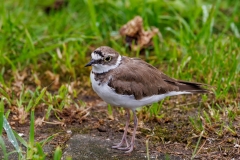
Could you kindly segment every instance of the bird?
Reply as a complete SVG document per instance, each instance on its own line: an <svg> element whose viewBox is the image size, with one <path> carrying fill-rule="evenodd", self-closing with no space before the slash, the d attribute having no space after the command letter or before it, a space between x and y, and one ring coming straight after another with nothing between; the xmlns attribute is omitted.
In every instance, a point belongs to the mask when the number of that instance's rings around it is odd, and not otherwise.
<svg viewBox="0 0 240 160"><path fill-rule="evenodd" d="M84 66L87 67L92 66L92 69L90 75L91 84L93 89L102 100L111 105L117 107L123 107L126 112L126 122L123 135L121 141L112 147L112 148L125 151L125 153L129 153L133 151L134 147L136 132L138 124L138 119L136 113L136 109L140 107L153 104L160 101L166 97L180 95L185 94L202 93L206 93L209 91L203 88L204 84L200 83L178 80L169 77L158 69L143 60L139 58L134 58L123 56L116 51L110 47L106 46L101 46L93 51L91 54L91 61ZM133 115L134 128L130 143L128 142L127 135L130 119L130 111L132 111Z"/></svg>

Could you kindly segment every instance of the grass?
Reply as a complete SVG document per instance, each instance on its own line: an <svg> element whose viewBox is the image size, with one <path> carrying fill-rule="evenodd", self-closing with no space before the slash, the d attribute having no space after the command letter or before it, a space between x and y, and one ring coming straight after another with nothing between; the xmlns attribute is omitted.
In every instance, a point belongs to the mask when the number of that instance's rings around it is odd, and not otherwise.
<svg viewBox="0 0 240 160"><path fill-rule="evenodd" d="M100 46L107 45L128 56L138 56L157 67L169 76L179 79L201 82L213 86L214 97L202 96L203 107L198 115L188 118L198 136L204 129L204 134L211 135L204 128L212 128L215 134L221 136L228 132L236 135L238 130L240 107L239 109L240 57L240 37L239 33L240 25L239 14L240 2L228 0L204 0L146 1L148 0L112 1L72 0L59 9L53 9L47 12L46 8L53 5L54 1L47 1L9 0L1 3L0 10L0 87L1 103L4 107L0 111L2 117L4 109L6 116L11 115L11 107L23 109L24 116L18 121L24 123L29 120L30 111L44 106L47 110L45 117L47 119L58 110L63 110L66 106L78 105L72 100L90 90L89 75L89 70L83 67L89 61L91 51ZM155 25L160 31L163 39L154 36L154 50L148 49L141 53L128 50L122 38L118 37L118 29L137 14L143 18L145 30ZM159 112L165 104L161 101L160 104L153 104L152 108L143 110L143 114L149 112L151 117L161 118L167 115ZM194 157L200 144L198 141L192 156ZM55 153L61 154L59 147ZM34 137L31 137L30 142L34 142ZM2 124L0 130L2 134ZM214 128L217 123L218 127Z"/></svg>

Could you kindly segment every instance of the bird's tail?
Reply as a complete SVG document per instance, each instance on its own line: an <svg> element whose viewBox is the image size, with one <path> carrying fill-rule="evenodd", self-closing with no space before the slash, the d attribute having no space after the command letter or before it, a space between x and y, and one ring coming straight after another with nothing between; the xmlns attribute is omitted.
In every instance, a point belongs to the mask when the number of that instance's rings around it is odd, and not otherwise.
<svg viewBox="0 0 240 160"><path fill-rule="evenodd" d="M179 87L179 91L187 91L193 93L208 93L209 91L209 90L202 87L207 86L208 86L208 85L200 83L190 82L179 80L178 79L178 83L177 86Z"/></svg>

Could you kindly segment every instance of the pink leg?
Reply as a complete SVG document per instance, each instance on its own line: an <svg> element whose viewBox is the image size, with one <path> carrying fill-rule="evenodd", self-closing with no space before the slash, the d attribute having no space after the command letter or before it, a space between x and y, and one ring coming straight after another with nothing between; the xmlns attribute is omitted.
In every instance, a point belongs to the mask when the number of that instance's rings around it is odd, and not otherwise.
<svg viewBox="0 0 240 160"><path fill-rule="evenodd" d="M135 140L136 132L138 124L138 119L136 113L136 111L134 110L132 110L134 118L134 129L131 141L130 146L125 149L129 149L124 153L129 153L133 151Z"/></svg>
<svg viewBox="0 0 240 160"><path fill-rule="evenodd" d="M129 124L130 118L130 114L129 109L125 109L126 113L126 124L124 129L124 133L122 137L122 140L119 142L121 143L119 143L114 146L112 146L112 148L121 149L121 148L124 144L125 143L128 149L129 145L127 141L127 132Z"/></svg>
<svg viewBox="0 0 240 160"><path fill-rule="evenodd" d="M134 129L130 145L129 146L127 142L127 146L123 148L122 147L122 143L120 146L116 147L116 148L120 150L125 150L126 152L124 153L129 153L133 151L135 140L136 133L138 122L137 116L135 110L132 110L134 118ZM122 141L120 143L124 141L123 139L126 138L126 134L125 137L123 137Z"/></svg>

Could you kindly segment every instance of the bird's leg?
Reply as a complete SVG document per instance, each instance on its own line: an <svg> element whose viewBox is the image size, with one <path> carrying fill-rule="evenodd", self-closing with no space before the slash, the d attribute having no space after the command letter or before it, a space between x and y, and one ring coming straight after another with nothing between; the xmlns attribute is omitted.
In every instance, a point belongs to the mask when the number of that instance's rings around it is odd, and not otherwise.
<svg viewBox="0 0 240 160"><path fill-rule="evenodd" d="M126 150L125 154L126 153L129 153L133 151L135 139L137 127L138 125L138 120L135 110L132 110L134 118L134 129L130 145L125 146L127 147L121 148L119 147L118 149L122 150Z"/></svg>
<svg viewBox="0 0 240 160"><path fill-rule="evenodd" d="M126 124L124 130L124 135L123 133L122 140L119 142L121 143L119 143L114 146L111 147L114 148L120 149L124 144L125 142L128 149L129 145L127 139L127 132L129 124L130 118L130 113L129 109L125 109L126 113Z"/></svg>
<svg viewBox="0 0 240 160"><path fill-rule="evenodd" d="M136 132L138 124L138 119L136 113L136 111L134 110L132 110L134 118L134 129L132 137L130 144L130 146L126 148L129 149L124 153L129 153L133 151L135 140Z"/></svg>

